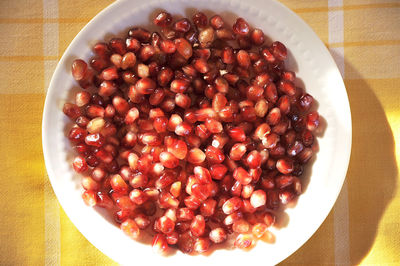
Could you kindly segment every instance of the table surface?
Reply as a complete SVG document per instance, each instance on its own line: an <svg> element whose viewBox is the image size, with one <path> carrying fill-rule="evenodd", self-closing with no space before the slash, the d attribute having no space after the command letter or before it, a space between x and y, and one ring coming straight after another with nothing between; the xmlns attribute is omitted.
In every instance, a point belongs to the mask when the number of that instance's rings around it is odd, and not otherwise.
<svg viewBox="0 0 400 266"><path fill-rule="evenodd" d="M378 0L316 0L308 1L282 0L284 4L290 8L308 23L331 51L343 75L351 106L353 123L353 147L347 178L336 205L322 225L306 244L284 261L280 265L371 264L398 264L400 260L400 214L399 175L398 170L400 163L400 1ZM85 24L113 1L107 0L90 1L76 0L1 0L0 5L0 127L0 167L2 174L0 185L4 189L0 196L0 208L2 212L0 220L0 265L114 265L115 263L90 244L77 230L60 207L49 183L43 159L41 143L41 119L46 90L57 62L70 42Z"/></svg>

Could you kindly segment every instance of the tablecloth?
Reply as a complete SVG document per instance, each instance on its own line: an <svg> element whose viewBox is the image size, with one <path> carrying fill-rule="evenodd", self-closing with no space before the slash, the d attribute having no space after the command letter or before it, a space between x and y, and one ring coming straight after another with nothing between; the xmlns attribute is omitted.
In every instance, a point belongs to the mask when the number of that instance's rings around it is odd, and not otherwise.
<svg viewBox="0 0 400 266"><path fill-rule="evenodd" d="M345 184L333 209L323 224L305 245L284 261L280 265L309 265L400 264L400 186L398 169L400 165L400 1L380 0L315 0L309 1L281 0L285 5L293 10L309 24L330 50L343 76L349 97L353 122L353 144L350 164ZM49 183L42 156L41 135L42 112L46 90L57 62L70 42L85 24L113 1L107 0L1 0L0 5L0 186L0 265L112 265L116 264L90 244L77 230L60 207Z"/></svg>

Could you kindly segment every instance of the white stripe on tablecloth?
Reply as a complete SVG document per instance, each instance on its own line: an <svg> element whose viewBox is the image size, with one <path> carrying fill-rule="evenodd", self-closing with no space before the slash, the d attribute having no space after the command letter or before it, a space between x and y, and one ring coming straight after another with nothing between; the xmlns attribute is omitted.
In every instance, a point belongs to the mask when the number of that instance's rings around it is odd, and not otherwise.
<svg viewBox="0 0 400 266"><path fill-rule="evenodd" d="M350 265L349 229L349 216L348 193L347 181L345 181L340 194L336 202L334 209L334 235L335 257L335 265ZM329 27L329 43L339 43L343 44L344 40L344 27L343 10L328 11ZM330 51L340 71L343 78L345 73L344 48L342 45L341 47L331 48ZM343 0L328 0L328 7L343 7Z"/></svg>
<svg viewBox="0 0 400 266"><path fill-rule="evenodd" d="M44 265L49 266L60 265L60 252L61 248L60 239L60 212L59 205L47 176L44 176L44 202L45 208L44 212L45 222L45 252ZM53 23L43 23L43 56L58 56L58 22ZM58 0L43 0L43 18L58 18ZM55 68L57 64L57 60L44 60L44 91L46 91Z"/></svg>

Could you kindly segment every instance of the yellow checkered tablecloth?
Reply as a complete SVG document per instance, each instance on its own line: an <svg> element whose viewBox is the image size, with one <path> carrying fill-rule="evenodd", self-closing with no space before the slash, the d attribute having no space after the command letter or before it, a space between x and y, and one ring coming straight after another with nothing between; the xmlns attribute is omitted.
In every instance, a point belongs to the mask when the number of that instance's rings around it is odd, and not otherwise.
<svg viewBox="0 0 400 266"><path fill-rule="evenodd" d="M284 4L293 10L310 25L331 51L343 75L349 96L353 122L353 147L347 179L337 203L324 223L307 243L282 263L299 265L352 264L400 264L400 186L398 169L400 165L400 0L315 0L309 1L281 0ZM42 110L47 86L58 60L70 42L83 26L101 10L110 4L111 0L88 1L80 0L0 0L0 163L2 191L0 195L0 265L110 265L114 263L89 243L77 230L60 207L49 183L42 156L41 135Z"/></svg>

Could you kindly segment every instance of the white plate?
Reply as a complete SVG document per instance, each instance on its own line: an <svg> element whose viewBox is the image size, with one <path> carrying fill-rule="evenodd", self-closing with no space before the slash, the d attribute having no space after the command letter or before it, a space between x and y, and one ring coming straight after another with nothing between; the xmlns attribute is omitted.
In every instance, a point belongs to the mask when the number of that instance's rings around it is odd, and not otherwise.
<svg viewBox="0 0 400 266"><path fill-rule="evenodd" d="M43 148L46 166L51 183L58 198L67 215L85 237L100 250L114 260L122 264L175 265L201 265L223 263L229 260L229 265L247 265L252 263L275 264L285 259L307 241L323 222L333 206L344 181L348 165L351 147L351 118L349 104L345 88L339 72L331 56L325 46L305 22L280 3L270 0L249 0L245 1L233 0L194 1L182 0L134 1L122 0L114 3L97 15L74 39L59 62L49 87L46 99L43 117ZM304 194L300 196L296 207L287 210L289 220L287 226L274 230L276 241L273 245L260 242L249 252L238 250L218 250L209 256L188 256L179 252L172 256L166 257L153 255L151 247L134 241L123 235L119 228L112 224L97 211L84 205L81 196L80 181L71 168L71 149L64 132L68 122L62 111L62 106L67 100L72 88L77 86L70 73L71 62L76 58L87 59L91 57L91 47L95 42L119 33L125 33L129 27L136 25L148 25L156 10L165 9L173 14L192 16L193 10L210 11L221 14L230 24L237 15L243 17L253 25L260 28L273 40L278 40L285 44L291 52L287 69L294 70L299 78L304 82L306 90L319 102L318 111L327 123L323 137L318 138L320 150L312 167L311 179Z"/></svg>

